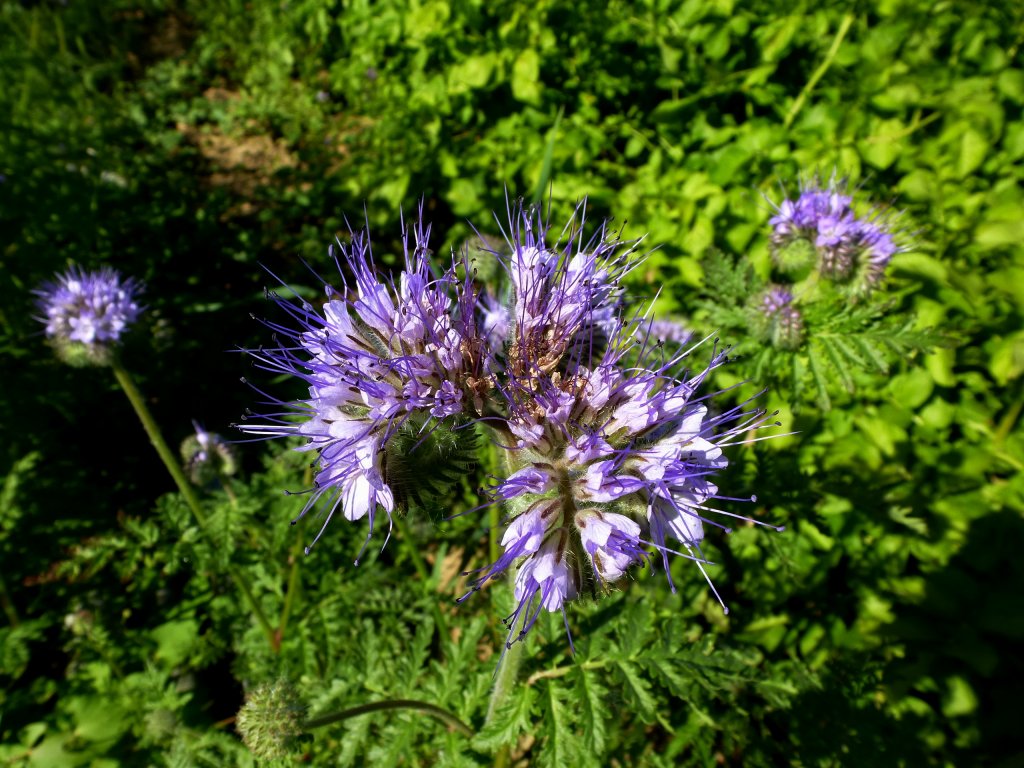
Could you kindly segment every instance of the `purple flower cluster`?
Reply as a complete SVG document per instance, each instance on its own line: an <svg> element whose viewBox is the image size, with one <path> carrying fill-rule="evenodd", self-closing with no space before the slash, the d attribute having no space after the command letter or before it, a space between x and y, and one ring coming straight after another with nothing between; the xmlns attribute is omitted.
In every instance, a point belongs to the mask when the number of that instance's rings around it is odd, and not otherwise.
<svg viewBox="0 0 1024 768"><path fill-rule="evenodd" d="M510 643L526 635L542 611L560 611L575 596L604 588L659 554L666 566L671 553L705 564L701 549L706 523L726 528L708 515L740 516L711 506L719 494L713 476L728 464L723 451L766 422L768 414L748 403L711 413L708 395L698 394L708 374L727 359L717 346L696 373L680 373L683 362L700 344L684 351L685 330L627 316L621 279L631 267L638 243L621 241L602 228L584 240L582 206L560 235L553 237L539 211L521 207L510 212L505 248L484 254L499 261L509 286L503 294L475 284L467 257L453 259L443 273L434 274L427 259L429 229L419 222L405 241L405 265L397 280L382 280L375 270L366 234L359 234L336 252L339 271L352 276L339 291L329 286L322 308L280 300L298 328L269 323L282 341L277 348L253 353L265 369L300 376L309 386L309 398L285 405L302 420L279 414L242 428L262 436L299 435L320 456L315 489L302 514L322 501L328 523L338 511L349 520L368 518L372 535L376 514L396 511L388 447L400 430L422 434L425 450L435 429L478 422L491 430L508 470L491 488L489 503L500 503L509 516L497 561L477 572L471 593L504 572L514 572L516 608L507 621ZM676 344L672 354L665 353L665 341Z"/></svg>
<svg viewBox="0 0 1024 768"><path fill-rule="evenodd" d="M852 207L852 197L845 193L845 183L833 180L824 188L816 181L804 188L796 200L787 199L777 206L777 214L770 219L773 246L778 254L801 240L813 243L818 255L818 267L823 276L840 283L854 282L862 291L868 291L878 284L894 254L902 250L890 229L890 221L876 210L866 218L856 216Z"/></svg>
<svg viewBox="0 0 1024 768"><path fill-rule="evenodd" d="M39 319L46 323L46 334L62 356L69 362L87 364L105 364L124 331L137 319L141 311L138 301L141 285L133 279L123 280L117 272L109 268L102 268L95 272L87 272L78 267L73 266L55 280L45 284L37 292L37 305L44 315Z"/></svg>

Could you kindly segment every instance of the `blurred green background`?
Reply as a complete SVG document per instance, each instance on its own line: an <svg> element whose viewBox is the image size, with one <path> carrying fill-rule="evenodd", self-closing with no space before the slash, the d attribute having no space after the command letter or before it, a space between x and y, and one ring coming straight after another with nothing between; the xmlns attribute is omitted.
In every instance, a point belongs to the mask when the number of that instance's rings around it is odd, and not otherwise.
<svg viewBox="0 0 1024 768"><path fill-rule="evenodd" d="M395 545L354 575L349 565L363 533L345 529L302 567L293 632L273 655L216 577L218 557L234 557L279 611L294 564L293 500L280 499L280 487L301 487L302 458L250 446L236 504L215 491L222 548L203 545L107 371L63 369L46 348L29 291L69 263L112 266L147 283L145 321L124 352L172 443L188 435L192 418L224 434L254 398L238 380L252 365L235 350L269 341L249 314L267 315L268 269L312 299L320 287L302 262L330 275L325 249L334 236L369 221L384 266L394 265L400 214L422 200L441 255L504 215L507 195L550 201L555 222L585 195L594 221L607 216L658 248L631 278L638 297L659 296L659 310L689 316L702 281L702 256L714 246L767 270L769 206L814 174L848 176L858 195L894 208L913 250L896 258L890 273L918 327L940 327L952 343L873 379L823 413L776 392L768 397L799 436L744 453L732 472L734 487L760 496L759 518L788 525L783 536L743 528L715 553L717 585L733 609L726 621L689 570L679 598L654 577L582 612L595 628L610 605L646 628L631 666L598 683L597 715L558 677L534 679L519 722L463 751L455 739L410 720L352 726L311 746L313 764L487 764L487 749L506 740L521 763L796 765L1024 765L1018 698L1024 681L1024 444L1020 424L1024 395L1024 5L886 0L844 4L709 0L594 3L461 0L149 2L69 0L0 4L0 472L0 545L4 614L0 638L0 765L236 764L250 760L229 729L245 688L278 675L292 675L322 707L426 690L478 726L493 665L473 651L503 636L487 598L457 608L444 555L459 548L463 567L486 562L485 524L413 523L430 571L413 577L413 556ZM535 673L566 661L557 625L538 646ZM576 660L600 659L597 639ZM407 659L407 675L389 668L394 657Z"/></svg>

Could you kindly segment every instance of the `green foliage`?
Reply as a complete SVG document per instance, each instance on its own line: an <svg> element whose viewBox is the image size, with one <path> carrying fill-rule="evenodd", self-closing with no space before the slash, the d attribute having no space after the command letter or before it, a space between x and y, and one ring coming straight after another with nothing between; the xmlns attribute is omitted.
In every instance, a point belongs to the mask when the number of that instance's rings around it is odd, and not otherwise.
<svg viewBox="0 0 1024 768"><path fill-rule="evenodd" d="M761 308L761 299L770 284L759 280L750 264L713 249L704 261L705 285L692 322L715 328L719 337L739 340L733 348L740 367L752 381L780 387L790 395L789 407L799 407L809 389L818 407L828 411L836 394L853 394L859 381L864 386L876 386L889 371L893 361L922 354L948 342L938 331L916 328L917 321L903 309L907 291L901 295L892 291L852 298L813 276L792 286L802 321L800 335L793 343L781 343Z"/></svg>
<svg viewBox="0 0 1024 768"><path fill-rule="evenodd" d="M1024 483L1024 228L1024 74L1020 62L1022 11L1014 5L882 0L851 6L693 0L603 4L415 0L112 2L0 4L0 425L0 563L0 765L256 765L233 727L248 692L283 678L292 682L313 717L386 699L419 699L447 709L477 732L472 739L412 709L367 713L318 730L298 747L308 764L581 765L1003 765L1016 758ZM237 381L250 364L224 350L257 345L266 265L311 301L317 293L299 259L330 275L322 253L331 236L369 218L382 266L394 265L399 209L422 195L438 253L495 229L489 211L504 210L506 192L549 201L556 222L585 194L591 219L614 215L628 237L644 234L653 250L629 278L636 293L734 347L737 359L712 380L737 402L769 383L762 401L794 435L734 449L720 486L736 497L757 493L755 517L788 527L781 535L748 525L707 545L711 576L731 609L725 617L690 562L671 564L678 595L644 569L616 593L569 610L576 655L570 655L560 617L537 623L514 692L486 718L511 593L500 584L459 604L465 572L488 563L486 516L473 513L488 448L439 434L459 470L441 478L430 455L408 452L408 478L429 474L430 493L410 484L409 507L387 548L353 567L365 531L336 522L307 558L301 554L323 521L314 515L289 527L304 501L280 493L309 487L308 455L241 445L243 473L203 491L211 524L202 532L171 487L106 372L60 367L42 342L29 291L71 259L89 268L105 262L148 283L146 322L124 352L172 442L187 436L193 418L222 433L252 397ZM773 277L764 195L777 202L803 178L837 171L864 200L892 201L912 248L894 258L882 291L862 302L820 288L805 308L803 342L790 350L773 346L749 306ZM280 634L272 649L230 582L228 565L240 571Z"/></svg>

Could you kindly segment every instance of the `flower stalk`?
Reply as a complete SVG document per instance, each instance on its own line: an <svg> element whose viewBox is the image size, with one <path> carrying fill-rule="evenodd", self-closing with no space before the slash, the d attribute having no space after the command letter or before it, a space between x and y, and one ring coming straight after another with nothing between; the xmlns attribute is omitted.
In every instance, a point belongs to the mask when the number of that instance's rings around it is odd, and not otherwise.
<svg viewBox="0 0 1024 768"><path fill-rule="evenodd" d="M163 437L161 432L132 376L115 355L110 364L116 378L140 420L153 446L175 483L191 511L200 529L206 534L208 520L194 489L186 477L177 458L172 452ZM279 638L246 582L235 568L229 564L228 573L241 593L275 652L280 648Z"/></svg>
<svg viewBox="0 0 1024 768"><path fill-rule="evenodd" d="M443 708L427 702L409 699L396 699L369 703L327 714L308 720L302 724L302 728L307 731L329 725L371 712L400 709L408 709L424 713L441 721L453 729L468 737L475 735L472 729L454 714Z"/></svg>

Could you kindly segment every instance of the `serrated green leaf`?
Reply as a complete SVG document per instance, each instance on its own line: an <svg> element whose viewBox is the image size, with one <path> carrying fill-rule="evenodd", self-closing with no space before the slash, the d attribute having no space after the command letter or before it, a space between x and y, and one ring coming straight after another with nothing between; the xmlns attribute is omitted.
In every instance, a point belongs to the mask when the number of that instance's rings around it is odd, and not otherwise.
<svg viewBox="0 0 1024 768"><path fill-rule="evenodd" d="M850 343L856 346L860 353L871 362L878 371L882 373L889 371L889 364L880 351L868 340L860 336L855 335L849 338Z"/></svg>
<svg viewBox="0 0 1024 768"><path fill-rule="evenodd" d="M533 686L519 685L510 692L508 699L498 707L492 719L473 737L473 744L475 748L487 751L493 751L501 747L514 744L522 734L530 731L535 723L532 713L536 697L536 690Z"/></svg>
<svg viewBox="0 0 1024 768"><path fill-rule="evenodd" d="M814 349L813 346L809 349L808 356L808 362L811 373L817 389L819 403L822 409L826 411L831 408L831 402L828 393L828 383L823 371L822 366Z"/></svg>
<svg viewBox="0 0 1024 768"><path fill-rule="evenodd" d="M607 708L608 691L598 679L598 671L589 671L581 666L577 666L574 676L578 684L577 699L580 703L581 716L580 720L583 727L583 740L588 750L593 753L600 754L604 752L606 737L604 719L604 714Z"/></svg>
<svg viewBox="0 0 1024 768"><path fill-rule="evenodd" d="M573 718L565 705L564 694L557 679L549 679L545 687L547 695L544 699L542 710L546 709L542 722L546 724L546 737L537 762L540 767L560 768L575 764L583 752L581 741L572 728Z"/></svg>
<svg viewBox="0 0 1024 768"><path fill-rule="evenodd" d="M640 668L634 661L620 660L615 663L616 670L624 691L625 697L630 706L643 721L650 722L654 720L656 715L656 705L650 690L650 684L643 678Z"/></svg>
<svg viewBox="0 0 1024 768"><path fill-rule="evenodd" d="M824 352L831 366L831 370L837 375L843 387L849 392L854 391L854 383L844 359L834 337L815 337L816 345L820 347Z"/></svg>

